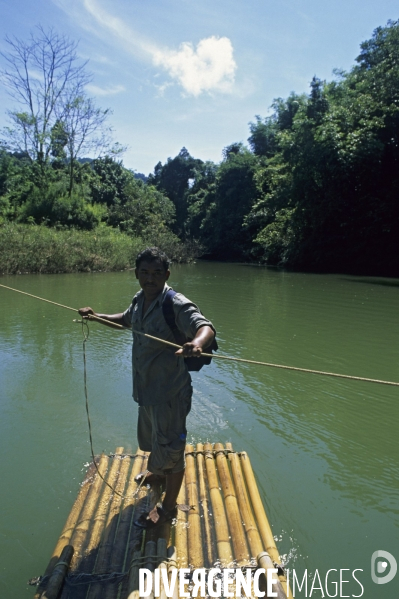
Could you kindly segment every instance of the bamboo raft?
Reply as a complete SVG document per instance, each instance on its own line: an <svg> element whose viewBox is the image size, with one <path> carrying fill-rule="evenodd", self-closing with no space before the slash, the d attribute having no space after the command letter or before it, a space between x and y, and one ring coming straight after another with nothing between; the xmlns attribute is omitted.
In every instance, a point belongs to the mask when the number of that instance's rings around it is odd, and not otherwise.
<svg viewBox="0 0 399 599"><path fill-rule="evenodd" d="M139 568L146 568L153 572L157 569L166 569L170 578L174 569L249 568L278 568L278 578L272 589L282 599L287 596L287 584L273 536L259 493L249 458L246 452L235 452L230 444L207 444L186 445L186 471L177 503L190 505L189 511L178 510L177 520L144 532L133 524L133 520L151 509L161 498L162 489L156 485L140 487L134 480L135 476L146 469L148 454L138 450L135 455L124 454L121 446L110 456L102 455L97 458L97 467L108 484L115 489L116 493L99 477L93 462L89 467L78 494L35 595L35 599L139 599ZM260 577L260 586L266 591L265 579ZM176 584L174 598L179 599L179 588ZM160 597L167 597L161 585Z"/></svg>

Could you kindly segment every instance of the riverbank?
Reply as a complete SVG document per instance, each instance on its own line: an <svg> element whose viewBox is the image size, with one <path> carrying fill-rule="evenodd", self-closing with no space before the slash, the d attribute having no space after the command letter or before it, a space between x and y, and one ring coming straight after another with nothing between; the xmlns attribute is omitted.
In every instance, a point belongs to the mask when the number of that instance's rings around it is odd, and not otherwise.
<svg viewBox="0 0 399 599"><path fill-rule="evenodd" d="M156 239L144 239L130 236L110 227L99 227L91 231L84 231L73 229L56 229L43 226L8 223L0 227L0 274L30 274L41 273L45 274L103 271L116 271L134 267L136 254L145 246L158 244L162 246L174 262L191 262L196 256L196 245L184 245L171 232L159 233Z"/></svg>

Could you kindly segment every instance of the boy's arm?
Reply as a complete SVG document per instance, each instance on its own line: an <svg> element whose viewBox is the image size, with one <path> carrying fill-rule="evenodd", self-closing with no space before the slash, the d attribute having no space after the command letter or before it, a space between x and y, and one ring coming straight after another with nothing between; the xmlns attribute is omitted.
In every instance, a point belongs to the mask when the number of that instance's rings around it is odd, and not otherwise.
<svg viewBox="0 0 399 599"><path fill-rule="evenodd" d="M80 315L84 318L82 319L87 319L91 316L90 320L96 320L97 317L103 320L98 320L96 321L100 323L113 328L119 328L119 326L113 326L118 325L122 326L126 329L126 324L124 320L124 314L120 313L111 315L98 313L94 312L90 307L86 307L78 310Z"/></svg>
<svg viewBox="0 0 399 599"><path fill-rule="evenodd" d="M200 357L202 353L212 342L215 336L214 330L210 326L204 325L199 328L193 340L186 343L181 347L183 348L178 350L174 353L177 355L183 355L183 357Z"/></svg>

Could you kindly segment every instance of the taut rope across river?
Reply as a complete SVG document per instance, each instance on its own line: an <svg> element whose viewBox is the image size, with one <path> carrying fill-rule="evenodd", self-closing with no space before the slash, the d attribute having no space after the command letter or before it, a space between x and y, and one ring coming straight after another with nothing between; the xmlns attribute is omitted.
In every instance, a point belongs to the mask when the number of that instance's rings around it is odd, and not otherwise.
<svg viewBox="0 0 399 599"><path fill-rule="evenodd" d="M202 356L206 356L224 360L269 367L293 371L320 375L338 378L375 383L399 387L399 382L388 381L363 377L329 372L316 370L284 365L252 360L217 354L212 354L202 353ZM5 285L0 284L0 287L52 304L59 307L79 313L77 309L16 289ZM182 347L179 345L133 329L135 333L172 347L179 349ZM89 314L89 319L95 321L103 322L112 327L131 331L131 329L123 326Z"/></svg>

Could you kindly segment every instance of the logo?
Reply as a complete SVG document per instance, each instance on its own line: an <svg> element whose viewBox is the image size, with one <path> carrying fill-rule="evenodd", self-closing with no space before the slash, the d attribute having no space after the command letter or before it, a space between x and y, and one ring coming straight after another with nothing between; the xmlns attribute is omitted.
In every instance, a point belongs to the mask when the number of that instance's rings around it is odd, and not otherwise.
<svg viewBox="0 0 399 599"><path fill-rule="evenodd" d="M371 559L371 573L372 581L377 584L385 584L391 581L395 576L397 572L397 564L396 560L392 554L386 551L382 550L378 550L373 553ZM389 569L387 568L389 563Z"/></svg>

